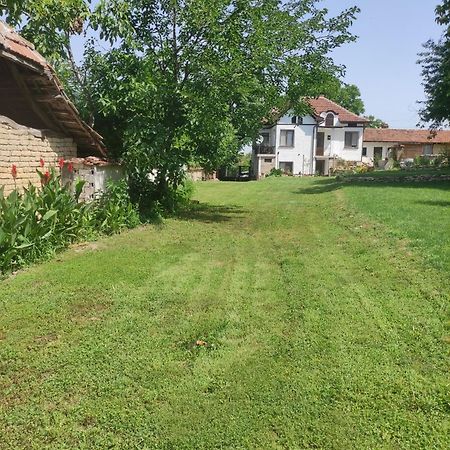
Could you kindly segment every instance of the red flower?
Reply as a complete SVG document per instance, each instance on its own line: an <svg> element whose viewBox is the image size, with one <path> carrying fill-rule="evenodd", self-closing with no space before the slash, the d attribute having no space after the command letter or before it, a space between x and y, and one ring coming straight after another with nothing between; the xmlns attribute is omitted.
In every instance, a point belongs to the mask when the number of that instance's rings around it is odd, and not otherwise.
<svg viewBox="0 0 450 450"><path fill-rule="evenodd" d="M40 158L40 167L42 167L43 168L45 164L45 162L43 158Z"/></svg>
<svg viewBox="0 0 450 450"><path fill-rule="evenodd" d="M60 158L58 162L59 168L62 170L64 166L65 163L64 158Z"/></svg>
<svg viewBox="0 0 450 450"><path fill-rule="evenodd" d="M42 182L43 184L47 184L48 183L50 179L50 175L49 171L46 171L42 178Z"/></svg>
<svg viewBox="0 0 450 450"><path fill-rule="evenodd" d="M11 168L11 174L14 179L16 179L17 175L17 167L14 163Z"/></svg>
<svg viewBox="0 0 450 450"><path fill-rule="evenodd" d="M68 165L68 169L69 173L72 173L73 171L73 163L70 162Z"/></svg>

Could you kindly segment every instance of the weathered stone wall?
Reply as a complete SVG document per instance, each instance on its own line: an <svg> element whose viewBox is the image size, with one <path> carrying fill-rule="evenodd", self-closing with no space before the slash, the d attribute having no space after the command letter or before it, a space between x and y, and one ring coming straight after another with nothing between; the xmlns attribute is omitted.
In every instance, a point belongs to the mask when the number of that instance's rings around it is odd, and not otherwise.
<svg viewBox="0 0 450 450"><path fill-rule="evenodd" d="M270 173L270 172L274 167L275 169L275 156L271 157L263 158L260 159L260 177L263 178ZM267 160L271 160L270 162Z"/></svg>
<svg viewBox="0 0 450 450"><path fill-rule="evenodd" d="M77 156L77 148L72 138L65 137L54 132L33 129L22 126L3 116L0 116L0 186L5 186L5 193L7 194L16 187L20 189L24 187L28 186L29 182L39 185L41 181L35 169L46 170L57 165L59 158L69 159ZM14 163L17 167L17 177L15 181L11 174L11 168ZM40 169L40 161L41 157L45 162L45 169Z"/></svg>

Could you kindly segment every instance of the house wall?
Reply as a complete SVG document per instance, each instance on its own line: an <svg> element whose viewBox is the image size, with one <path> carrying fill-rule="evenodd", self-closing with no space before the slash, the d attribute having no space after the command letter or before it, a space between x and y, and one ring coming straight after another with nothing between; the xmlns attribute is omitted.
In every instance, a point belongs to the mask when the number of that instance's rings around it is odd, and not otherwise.
<svg viewBox="0 0 450 450"><path fill-rule="evenodd" d="M56 166L60 158L68 159L76 157L77 149L76 145L72 139L58 134L54 132L46 132L22 126L5 117L0 116L0 186L4 186L6 195L16 187L20 189L27 186L30 182L34 184L40 184L40 179L35 169L41 169L40 164L41 157L45 162L45 169ZM15 181L11 174L11 169L13 164L17 165L17 177Z"/></svg>
<svg viewBox="0 0 450 450"><path fill-rule="evenodd" d="M276 158L275 163L275 167L279 168L281 162L293 162L293 175L310 175L314 174L316 169L315 162L316 132L324 132L325 136L324 147L324 157L337 158L348 161L357 162L362 160L363 134L363 126L347 127L346 124L341 124L336 117L333 128L326 128L322 124L318 126L315 118L308 115L303 117L303 124L292 124L293 113L284 116L280 118L276 126L269 130L265 128L264 133L270 132L270 145L274 145ZM270 171L271 166L267 166L261 158L254 154L252 160L255 173L261 175ZM284 130L294 130L294 147L284 147L280 145L281 139L281 132ZM345 132L353 132L359 132L358 146L355 148L345 148ZM326 160L326 173L328 170L329 162Z"/></svg>
<svg viewBox="0 0 450 450"><path fill-rule="evenodd" d="M377 147L381 147L383 148L382 153L382 160L386 159L388 156L388 148L398 145L398 143L375 142L363 142L363 147L367 147L367 155L366 157L362 157L362 161L367 164L373 164L374 160L374 148Z"/></svg>
<svg viewBox="0 0 450 450"><path fill-rule="evenodd" d="M62 172L62 183L65 185L69 184L74 191L76 180L81 179L85 181L84 187L80 196L80 200L87 201L91 201L106 190L108 181L117 181L125 177L125 172L123 167L115 164L100 165L88 165L75 163L73 166L73 171L69 172L66 164Z"/></svg>
<svg viewBox="0 0 450 450"><path fill-rule="evenodd" d="M303 125L299 125L291 124L291 117L285 115L276 127L276 167L279 167L279 162L293 162L293 175L309 174L313 174L313 163L311 156L313 146L315 138L315 132L314 119L308 115L303 118ZM294 147L286 147L280 146L281 130L294 130Z"/></svg>
<svg viewBox="0 0 450 450"><path fill-rule="evenodd" d="M383 160L388 158L388 149L400 145L400 142L363 142L363 147L367 147L367 156L362 159L364 163L372 164L374 160L374 147L383 147L382 158ZM417 156L423 155L424 147L424 143L419 144L405 144L402 152L399 159L413 159ZM450 143L448 144L433 144L433 155L438 155L450 147Z"/></svg>
<svg viewBox="0 0 450 450"><path fill-rule="evenodd" d="M260 177L262 178L268 174L269 174L271 170L275 167L275 154L272 158L268 156L267 158L261 157L259 159L259 169ZM271 159L271 162L266 161L266 159Z"/></svg>
<svg viewBox="0 0 450 450"><path fill-rule="evenodd" d="M321 126L318 127L318 132L324 132L325 136L324 156L335 157L348 161L361 161L362 156L363 138L363 127L326 128ZM345 132L358 132L359 134L358 146L355 148L345 148ZM329 135L331 139L327 139Z"/></svg>
<svg viewBox="0 0 450 450"><path fill-rule="evenodd" d="M208 172L202 168L191 168L187 170L187 176L193 181L195 181L216 180L217 176L215 171L211 172Z"/></svg>

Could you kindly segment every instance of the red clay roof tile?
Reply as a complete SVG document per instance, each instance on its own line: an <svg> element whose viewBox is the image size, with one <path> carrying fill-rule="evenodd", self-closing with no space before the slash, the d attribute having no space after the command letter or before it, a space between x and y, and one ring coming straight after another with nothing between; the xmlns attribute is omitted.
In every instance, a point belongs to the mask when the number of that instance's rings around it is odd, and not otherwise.
<svg viewBox="0 0 450 450"><path fill-rule="evenodd" d="M429 130L405 129L378 129L366 128L364 132L364 142L388 142L404 144L415 143L425 144L430 143L439 144L446 143L450 144L450 131L448 130L433 132Z"/></svg>
<svg viewBox="0 0 450 450"><path fill-rule="evenodd" d="M318 116L323 113L331 111L332 112L339 116L339 121L343 123L353 122L358 123L367 123L368 120L355 114L351 112L334 102L323 96L319 96L318 98L311 98L307 100L310 105Z"/></svg>

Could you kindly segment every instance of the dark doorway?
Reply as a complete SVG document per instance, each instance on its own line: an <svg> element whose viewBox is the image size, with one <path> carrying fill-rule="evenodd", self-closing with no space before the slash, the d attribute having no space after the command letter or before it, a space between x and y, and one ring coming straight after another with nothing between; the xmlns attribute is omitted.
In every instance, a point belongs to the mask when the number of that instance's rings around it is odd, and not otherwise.
<svg viewBox="0 0 450 450"><path fill-rule="evenodd" d="M382 158L383 147L374 147L374 159L379 160L383 159Z"/></svg>
<svg viewBox="0 0 450 450"><path fill-rule="evenodd" d="M323 175L325 174L325 160L316 160L316 174Z"/></svg>
<svg viewBox="0 0 450 450"><path fill-rule="evenodd" d="M324 132L318 132L317 135L316 152L316 156L323 156L324 154L324 136L325 136Z"/></svg>

